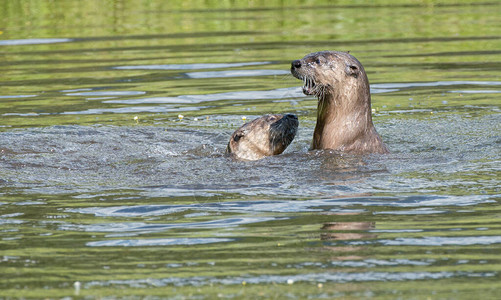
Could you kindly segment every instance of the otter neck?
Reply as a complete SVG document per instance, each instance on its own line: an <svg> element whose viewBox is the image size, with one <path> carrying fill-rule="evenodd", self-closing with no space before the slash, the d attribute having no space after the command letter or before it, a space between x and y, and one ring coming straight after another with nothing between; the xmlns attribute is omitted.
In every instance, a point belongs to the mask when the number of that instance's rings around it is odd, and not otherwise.
<svg viewBox="0 0 501 300"><path fill-rule="evenodd" d="M367 87L357 86L351 88L339 89L331 89L326 93L319 96L318 101L317 121L314 134L312 149L335 149L344 150L345 147L349 147L352 142L361 138L373 129L372 119L370 105L371 102L369 89L367 84Z"/></svg>

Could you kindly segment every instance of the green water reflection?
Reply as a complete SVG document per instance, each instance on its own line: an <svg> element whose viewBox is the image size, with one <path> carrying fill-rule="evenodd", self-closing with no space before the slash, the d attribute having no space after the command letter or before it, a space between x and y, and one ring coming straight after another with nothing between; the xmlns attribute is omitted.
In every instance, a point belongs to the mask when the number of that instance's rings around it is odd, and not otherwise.
<svg viewBox="0 0 501 300"><path fill-rule="evenodd" d="M501 87L501 41L500 4L494 1L253 1L249 3L234 1L36 1L0 1L0 131L11 140L0 144L0 210L0 297L51 298L76 297L142 297L182 299L240 298L358 298L470 299L481 295L483 299L496 299L500 289L500 181L499 122ZM278 176L258 174L267 164L243 165L228 163L228 174L242 172L241 182L257 185L254 191L217 190L216 184L206 191L203 168L188 172L167 167L175 158L151 161L138 155L105 156L111 163L102 168L74 169L58 165L53 155L69 156L96 141L65 148L50 139L42 128L66 125L108 128L121 127L138 136L138 144L155 143L133 128L163 127L210 132L226 137L244 117L272 112L298 113L302 127L298 141L307 145L316 115L316 100L295 95L291 88L301 84L290 75L241 76L190 78L191 72L254 71L288 71L291 61L311 52L325 49L348 50L363 62L372 85L433 82L428 86L410 86L373 94L374 119L380 133L396 154L382 169L357 175L349 168L337 178L327 171L305 183L283 183ZM155 163L193 183L194 194L183 195L168 182L156 183L159 193L146 194L142 178L156 179L150 167ZM260 63L256 64L202 69L123 68L132 66L231 63ZM23 130L42 133L48 147L34 150L20 139L21 149L14 148L13 138L26 138ZM243 97L205 101L180 101L180 97L251 91ZM264 205L277 200L287 200L292 209L245 209L247 202L264 201ZM325 203L312 208L302 202L319 200L315 197L339 200L348 197L358 204ZM190 205L186 210L150 214L151 205ZM35 180L22 171L42 169L44 157L54 163ZM305 191L281 195L256 192L260 189ZM278 90L275 97L254 98L252 92ZM299 156L316 170L325 162ZM186 161L207 163L186 150ZM239 202L240 209L225 209L216 205ZM307 187L326 181L318 194ZM120 207L137 210L135 215L120 214ZM155 97L179 102L154 103ZM285 168L273 160L268 167ZM216 155L209 158L220 163L223 159ZM79 130L68 129L68 134L78 135ZM296 146L296 154L308 146ZM63 174L57 181L51 173Z"/></svg>

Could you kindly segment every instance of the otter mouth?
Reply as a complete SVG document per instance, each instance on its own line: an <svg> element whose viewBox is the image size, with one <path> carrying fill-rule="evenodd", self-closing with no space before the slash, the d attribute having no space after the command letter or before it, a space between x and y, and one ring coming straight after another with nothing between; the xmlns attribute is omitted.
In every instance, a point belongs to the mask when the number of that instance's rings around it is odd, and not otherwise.
<svg viewBox="0 0 501 300"><path fill-rule="evenodd" d="M304 86L303 84L302 90L305 95L315 95L315 86L316 86L315 82L311 79L305 78L303 78Z"/></svg>
<svg viewBox="0 0 501 300"><path fill-rule="evenodd" d="M292 62L291 67L291 71L292 75L298 79L303 81L303 85L302 90L305 95L317 95L318 91L318 88L313 78L307 74L305 74L305 70L302 70L301 68L303 64L300 60L296 60Z"/></svg>

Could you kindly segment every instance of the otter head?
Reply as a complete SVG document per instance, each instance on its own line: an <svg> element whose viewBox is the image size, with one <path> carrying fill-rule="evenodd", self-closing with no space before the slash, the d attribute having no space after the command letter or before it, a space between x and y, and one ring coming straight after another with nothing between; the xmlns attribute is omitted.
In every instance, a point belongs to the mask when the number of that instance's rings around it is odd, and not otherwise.
<svg viewBox="0 0 501 300"><path fill-rule="evenodd" d="M298 60L294 60L291 65L291 72L293 76L303 81L303 92L307 95L314 95L321 99L329 94L345 94L350 89L368 88L368 81L364 70L360 62L354 57L348 53L335 51L322 51L309 54L303 58Z"/></svg>
<svg viewBox="0 0 501 300"><path fill-rule="evenodd" d="M298 126L298 118L292 114L281 115L277 114L263 116L245 124L233 133L228 144L227 152L237 159L248 160L257 160L265 157L282 153L294 139Z"/></svg>
<svg viewBox="0 0 501 300"><path fill-rule="evenodd" d="M364 69L360 62L354 57L346 52L330 51L322 51L309 54L301 59L292 61L291 72L293 76L303 81L303 92L307 95L314 95L318 97L317 120L313 136L312 149L331 149L356 153L388 153L388 150L377 133L372 122L370 89L368 79Z"/></svg>

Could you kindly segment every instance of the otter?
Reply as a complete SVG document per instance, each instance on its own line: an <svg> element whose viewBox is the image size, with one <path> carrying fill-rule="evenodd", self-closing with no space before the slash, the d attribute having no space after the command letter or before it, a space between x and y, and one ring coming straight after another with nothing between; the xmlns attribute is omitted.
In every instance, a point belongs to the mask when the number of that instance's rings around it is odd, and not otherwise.
<svg viewBox="0 0 501 300"><path fill-rule="evenodd" d="M377 132L372 122L371 107L371 98L368 78L362 65L355 57L346 52L330 51L322 51L309 54L301 59L292 61L291 68L292 75L304 82L303 89L304 94L317 96L318 100L317 122L315 127L311 149L329 149L358 154L381 153L389 153L388 149Z"/></svg>
<svg viewBox="0 0 501 300"><path fill-rule="evenodd" d="M281 154L289 145L293 140L296 134L299 122L297 116L290 114L280 115L282 114L267 114L243 125L233 133L228 144L226 153L239 160L258 160L268 156Z"/></svg>

